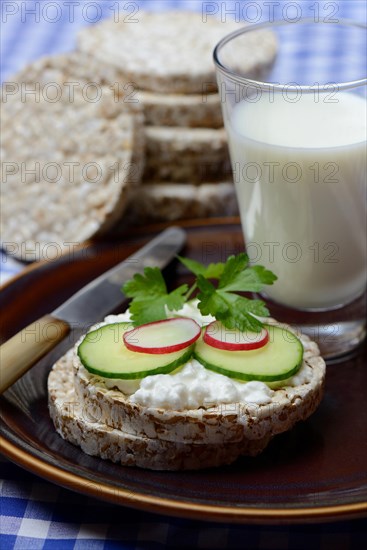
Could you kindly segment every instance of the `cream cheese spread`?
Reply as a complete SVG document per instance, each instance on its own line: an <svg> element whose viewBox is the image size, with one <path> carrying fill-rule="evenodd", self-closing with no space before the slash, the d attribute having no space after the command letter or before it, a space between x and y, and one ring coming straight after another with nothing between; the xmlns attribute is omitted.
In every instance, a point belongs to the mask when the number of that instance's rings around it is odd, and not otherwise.
<svg viewBox="0 0 367 550"><path fill-rule="evenodd" d="M306 383L311 379L312 369L304 362L300 370L292 377L286 380L269 384L258 381L240 381L212 371L205 368L196 359L192 359L172 373L148 376L142 379L134 380L128 380L103 378L104 385L110 390L116 388L129 397L132 402L145 406L176 410L194 409L237 402L261 405L270 403L274 394L274 390L286 386L295 386ZM189 302L176 314L193 318L202 325L206 325L214 319L210 316L202 316L196 306L196 302ZM130 321L130 315L128 311L122 314L107 316L104 321L97 326L113 323ZM301 339L306 352L308 341Z"/></svg>
<svg viewBox="0 0 367 550"><path fill-rule="evenodd" d="M244 383L206 369L197 360L193 359L187 363L174 374L168 374L149 376L141 380L140 387L130 398L131 401L143 405L175 410L194 409L204 406L208 407L223 403L251 402L260 405L269 403L274 393L266 384L256 381Z"/></svg>

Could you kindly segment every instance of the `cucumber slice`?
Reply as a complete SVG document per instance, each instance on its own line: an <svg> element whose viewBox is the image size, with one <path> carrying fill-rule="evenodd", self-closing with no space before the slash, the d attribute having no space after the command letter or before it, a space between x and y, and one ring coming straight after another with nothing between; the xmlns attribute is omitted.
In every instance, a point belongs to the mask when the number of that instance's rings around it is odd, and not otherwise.
<svg viewBox="0 0 367 550"><path fill-rule="evenodd" d="M113 323L102 327L87 334L78 348L78 355L85 368L92 373L107 378L132 379L139 379L149 375L170 373L191 358L193 351L193 345L180 351L158 355L131 351L127 349L123 341L123 334L132 328L131 323Z"/></svg>
<svg viewBox="0 0 367 550"><path fill-rule="evenodd" d="M303 361L303 347L301 342L293 333L280 327L265 325L269 333L269 342L263 347L255 350L245 351L229 351L215 348L205 343L202 336L195 344L194 357L206 368L227 376L241 380L249 380L272 381L287 379L298 371Z"/></svg>

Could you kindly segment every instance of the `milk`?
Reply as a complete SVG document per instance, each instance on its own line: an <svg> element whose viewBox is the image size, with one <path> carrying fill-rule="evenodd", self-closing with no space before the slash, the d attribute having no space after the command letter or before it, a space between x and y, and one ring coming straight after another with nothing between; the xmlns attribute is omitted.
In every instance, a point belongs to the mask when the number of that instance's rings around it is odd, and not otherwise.
<svg viewBox="0 0 367 550"><path fill-rule="evenodd" d="M298 308L330 308L347 303L363 292L367 281L366 224L366 104L365 99L351 93L343 92L329 96L305 94L296 102L287 101L281 94L264 95L256 102L243 101L234 106L226 121L235 182L248 253L252 262L262 264L275 272L279 279L273 286L265 288L269 297L286 305Z"/></svg>

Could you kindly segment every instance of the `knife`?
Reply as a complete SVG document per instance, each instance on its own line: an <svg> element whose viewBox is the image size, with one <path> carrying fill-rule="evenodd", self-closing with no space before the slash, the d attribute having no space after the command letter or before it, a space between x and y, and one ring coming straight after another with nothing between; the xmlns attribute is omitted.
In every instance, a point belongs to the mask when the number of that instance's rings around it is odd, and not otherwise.
<svg viewBox="0 0 367 550"><path fill-rule="evenodd" d="M65 342L66 336L73 332L74 340L80 335L86 332L90 326L101 320L109 313L121 304L126 298L121 291L121 286L136 273L142 273L145 267L158 267L162 269L167 266L184 245L186 238L186 234L181 228L171 227L164 231L138 251L85 286L59 307L51 313L44 316L25 328L7 341L0 348L0 394L16 381L27 371L61 342L64 344L57 347L57 354L52 354L51 364L72 346L69 338Z"/></svg>

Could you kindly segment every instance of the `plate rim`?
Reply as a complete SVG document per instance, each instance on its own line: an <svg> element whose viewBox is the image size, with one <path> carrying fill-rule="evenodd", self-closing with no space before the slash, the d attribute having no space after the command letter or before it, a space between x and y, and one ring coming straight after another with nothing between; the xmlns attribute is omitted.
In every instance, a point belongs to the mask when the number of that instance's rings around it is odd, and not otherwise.
<svg viewBox="0 0 367 550"><path fill-rule="evenodd" d="M69 471L64 468L55 466L23 449L4 435L0 435L0 451L5 457L27 470L55 484L91 497L145 511L173 516L198 520L226 522L233 523L265 524L308 523L355 519L367 516L367 500L355 503L343 503L325 506L297 506L286 508L224 505L208 504L152 495L132 493L125 489L115 487L110 484L96 481L86 486L87 478ZM175 224L185 228L205 227L211 225L232 226L239 225L239 217L190 220ZM1 286L0 290L7 289L33 271L36 271L51 262L45 260L27 265L21 272ZM136 237L142 237L165 228L168 224L156 224L136 233ZM97 242L91 241L83 242L83 247L93 246ZM59 257L55 263L63 258ZM5 424L1 418L0 423Z"/></svg>
<svg viewBox="0 0 367 550"><path fill-rule="evenodd" d="M93 481L93 484L85 485L86 478L50 464L46 461L31 455L0 434L0 449L5 456L20 466L51 482L63 487L86 495L117 504L150 512L199 520L241 523L256 523L260 524L301 522L330 521L353 519L364 517L367 512L367 502L354 503L315 507L296 507L287 509L234 506L222 506L176 500L157 496L135 493L100 482Z"/></svg>

